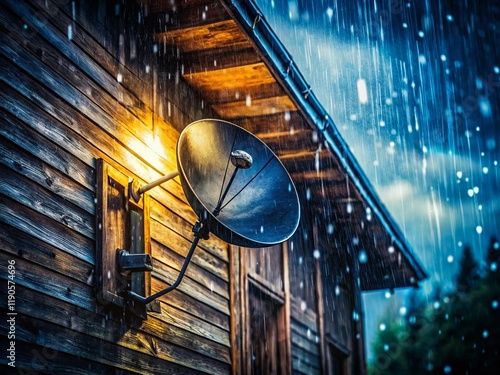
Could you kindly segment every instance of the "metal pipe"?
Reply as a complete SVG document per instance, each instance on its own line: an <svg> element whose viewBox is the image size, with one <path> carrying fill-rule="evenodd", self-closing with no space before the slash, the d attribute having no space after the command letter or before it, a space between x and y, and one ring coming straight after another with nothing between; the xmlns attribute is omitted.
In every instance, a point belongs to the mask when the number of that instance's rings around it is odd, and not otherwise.
<svg viewBox="0 0 500 375"><path fill-rule="evenodd" d="M167 181L176 177L180 174L179 173L176 169L176 171L170 173L156 180L151 182L148 184L143 186L137 190L133 190L133 181L129 184L130 188L130 194L133 199L137 202L140 200L140 196L147 191L157 186L162 184Z"/></svg>
<svg viewBox="0 0 500 375"><path fill-rule="evenodd" d="M189 250L182 267L175 282L168 287L146 298L132 291L128 291L128 297L134 301L140 303L147 304L164 295L170 292L175 289L179 285L183 278L191 259L195 249L200 239L208 239L208 226L204 225L197 221L193 228L194 235L194 239Z"/></svg>

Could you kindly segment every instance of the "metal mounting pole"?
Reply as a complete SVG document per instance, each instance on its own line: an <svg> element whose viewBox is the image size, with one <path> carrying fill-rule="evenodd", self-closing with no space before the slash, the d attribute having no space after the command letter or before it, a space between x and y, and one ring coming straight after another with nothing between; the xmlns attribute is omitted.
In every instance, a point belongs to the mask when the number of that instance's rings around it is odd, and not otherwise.
<svg viewBox="0 0 500 375"><path fill-rule="evenodd" d="M208 239L208 227L198 222L193 226L193 232L195 233L193 241L186 257L183 265L176 280L173 284L166 288L148 297L144 297L137 294L131 291L128 291L128 297L134 301L140 303L147 304L153 301L159 297L170 292L175 289L179 285L182 280L186 270L190 262L191 258L198 243L200 239Z"/></svg>
<svg viewBox="0 0 500 375"><path fill-rule="evenodd" d="M178 171L174 171L148 184L143 186L139 189L135 190L133 186L134 180L132 180L129 184L129 193L132 198L137 202L140 200L140 196L145 192L155 187L164 183L165 182L178 176L179 172Z"/></svg>

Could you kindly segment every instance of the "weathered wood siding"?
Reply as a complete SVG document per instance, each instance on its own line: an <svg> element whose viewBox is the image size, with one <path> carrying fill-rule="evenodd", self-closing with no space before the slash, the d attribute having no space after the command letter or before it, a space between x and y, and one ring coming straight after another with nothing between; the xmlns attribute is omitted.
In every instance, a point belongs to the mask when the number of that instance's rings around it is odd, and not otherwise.
<svg viewBox="0 0 500 375"><path fill-rule="evenodd" d="M314 246L312 225L309 218L303 216L298 230L289 242L290 285L291 301L291 338L292 370L294 374L321 374L321 362L319 325L318 316L318 302L316 294L317 287L315 277L316 260L313 255Z"/></svg>
<svg viewBox="0 0 500 375"><path fill-rule="evenodd" d="M95 159L101 158L144 184L176 169L175 148L179 131L191 121L211 114L207 112L189 89L173 77L163 75L156 64L152 40L142 30L142 12L133 1L126 7L120 2L97 1L35 0L31 1L3 0L0 7L0 278L7 280L7 260L16 261L16 364L19 369L32 369L46 374L145 373L230 373L229 265L227 244L215 238L201 242L183 281L177 290L161 298L161 313L151 313L143 323L132 327L119 318L110 316L97 304L94 290L96 190ZM171 181L150 192L151 237L154 268L151 285L153 293L174 281L192 239L191 227L197 219L186 201L178 181ZM6 358L2 355L0 372L7 373ZM0 329L5 332L7 319L0 319ZM6 301L6 288L1 287L1 301Z"/></svg>

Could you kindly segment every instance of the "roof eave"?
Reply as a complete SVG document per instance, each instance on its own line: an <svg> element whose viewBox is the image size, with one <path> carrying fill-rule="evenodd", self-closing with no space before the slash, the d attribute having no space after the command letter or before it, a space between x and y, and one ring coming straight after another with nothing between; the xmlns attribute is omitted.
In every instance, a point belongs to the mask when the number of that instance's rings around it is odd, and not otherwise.
<svg viewBox="0 0 500 375"><path fill-rule="evenodd" d="M224 0L223 2L227 10L239 24L255 45L262 58L280 81L298 106L303 110L311 124L322 134L328 146L341 163L354 184L363 198L381 222L388 234L392 237L394 245L398 247L407 260L414 271L418 282L424 279L428 276L413 250L398 226L381 200L338 130L335 124L315 95L294 62L291 56L270 26L253 0Z"/></svg>

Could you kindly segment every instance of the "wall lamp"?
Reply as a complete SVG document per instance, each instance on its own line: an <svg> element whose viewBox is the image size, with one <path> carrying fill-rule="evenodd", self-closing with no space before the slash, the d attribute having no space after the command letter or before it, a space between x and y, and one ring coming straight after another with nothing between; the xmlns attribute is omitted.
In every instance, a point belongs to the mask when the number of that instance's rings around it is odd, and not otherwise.
<svg viewBox="0 0 500 375"><path fill-rule="evenodd" d="M98 298L102 305L110 305L125 308L136 316L147 319L147 309L159 312L158 298L174 290L181 282L197 245L201 239L208 239L211 233L228 243L238 246L258 248L268 247L283 242L292 236L298 226L300 215L300 206L296 190L290 176L274 153L259 139L244 129L226 121L207 119L194 122L185 128L177 142L177 170L139 188L134 181L101 159L97 161L98 178L97 231L97 250L98 258L96 262ZM154 294L150 293L150 273L153 269L149 228L149 190L178 176L186 198L199 219L193 226L194 239L175 282L168 287Z"/></svg>

